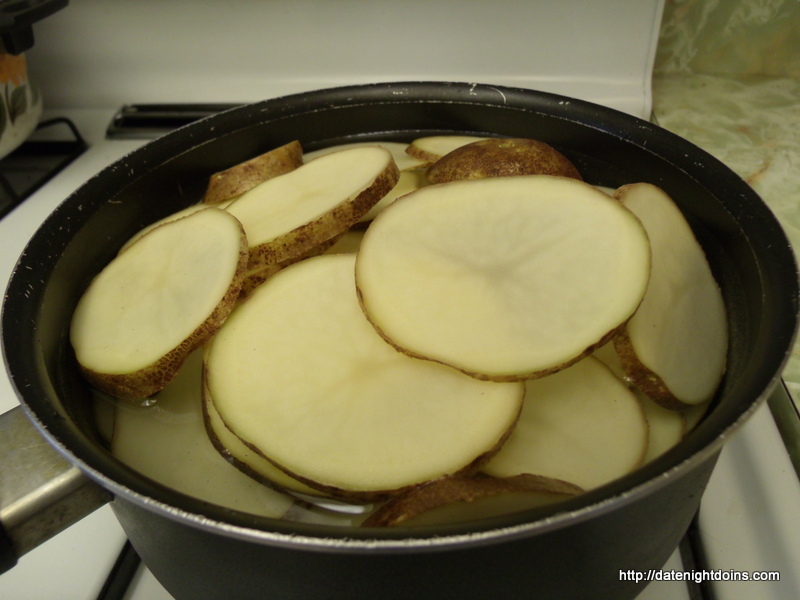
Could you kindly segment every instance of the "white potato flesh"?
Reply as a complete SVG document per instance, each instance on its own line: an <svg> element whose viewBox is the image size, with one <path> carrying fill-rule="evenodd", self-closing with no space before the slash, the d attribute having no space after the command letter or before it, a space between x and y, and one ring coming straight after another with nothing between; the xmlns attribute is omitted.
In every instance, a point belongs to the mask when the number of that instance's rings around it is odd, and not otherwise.
<svg viewBox="0 0 800 600"><path fill-rule="evenodd" d="M149 367L193 337L208 320L229 292L235 276L243 271L242 252L245 243L241 226L235 218L220 208L208 208L153 229L112 260L91 283L77 305L71 324L71 341L79 363L84 367L104 374L126 374Z"/></svg>
<svg viewBox="0 0 800 600"><path fill-rule="evenodd" d="M401 172L421 168L425 163L420 159L414 158L406 153L407 144L402 142L384 141L363 141L336 145L305 153L303 157L305 163L319 157L336 151L367 146L380 146L390 151L398 167Z"/></svg>
<svg viewBox="0 0 800 600"><path fill-rule="evenodd" d="M423 169L415 170L401 171L398 181L394 188L385 196L362 217L359 222L364 223L373 220L384 208L392 203L398 198L428 184L427 178Z"/></svg>
<svg viewBox="0 0 800 600"><path fill-rule="evenodd" d="M246 446L243 441L227 428L219 415L209 394L205 393L203 401L204 416L206 427L209 431L209 437L222 447L217 450L224 449L231 457L251 470L259 480L265 480L279 487L289 491L315 495L318 492L286 474L262 456Z"/></svg>
<svg viewBox="0 0 800 600"><path fill-rule="evenodd" d="M685 434L687 427L686 411L677 411L663 407L638 390L623 369L612 340L595 350L592 356L604 363L612 372L618 378L631 388L639 399L648 421L650 433L648 447L644 462L649 462L679 442Z"/></svg>
<svg viewBox="0 0 800 600"><path fill-rule="evenodd" d="M424 187L397 200L375 219L362 240L356 264L356 281L365 313L379 332L404 352L447 364L476 377L499 380L519 380L552 372L588 353L632 315L643 296L649 274L650 252L646 233L636 217L615 200L586 183L567 178L535 175L460 181Z"/></svg>
<svg viewBox="0 0 800 600"><path fill-rule="evenodd" d="M483 469L487 474L497 477L506 477L524 473L541 475L569 482L588 490L607 483L628 473L641 464L648 444L648 424L638 398L602 363L593 357L588 357L549 377L526 381L526 400L516 428L503 447Z"/></svg>
<svg viewBox="0 0 800 600"><path fill-rule="evenodd" d="M202 203L218 205L233 200L265 180L290 172L303 164L303 152L301 144L295 140L219 172L214 173L209 179L209 183Z"/></svg>
<svg viewBox="0 0 800 600"><path fill-rule="evenodd" d="M625 372L618 356L612 340L596 349L591 355L602 362L621 380L631 387L634 387L632 382L630 381Z"/></svg>
<svg viewBox="0 0 800 600"><path fill-rule="evenodd" d="M522 384L481 382L434 362L416 360L395 351L377 335L360 310L353 280L355 257L348 253L311 258L282 270L254 292L248 301L238 306L213 341L206 360L207 386L225 425L270 460L303 482L343 498L379 498L416 484L465 469L497 449L514 424L522 403Z"/></svg>
<svg viewBox="0 0 800 600"><path fill-rule="evenodd" d="M621 202L640 218L648 233L652 248L652 273L647 291L638 310L626 326L630 353L618 347L626 371L646 394L667 405L692 405L704 402L712 397L725 370L728 341L727 317L723 298L701 247L682 213L669 196L658 187L643 182L622 187L616 194ZM664 383L655 393L639 382L651 380L654 374Z"/></svg>
<svg viewBox="0 0 800 600"><path fill-rule="evenodd" d="M438 136L428 136L415 139L407 147L405 152L411 156L424 160L430 164L454 150L460 147L468 144L486 139L485 137L450 135L442 135Z"/></svg>
<svg viewBox="0 0 800 600"><path fill-rule="evenodd" d="M686 419L683 412L667 409L642 394L636 394L639 398L649 426L649 436L648 447L643 462L648 463L676 445L684 437L686 430Z"/></svg>
<svg viewBox="0 0 800 600"><path fill-rule="evenodd" d="M693 430L701 421L710 407L711 401L706 402L693 405L681 411L682 414L685 420L685 434Z"/></svg>
<svg viewBox="0 0 800 600"><path fill-rule="evenodd" d="M208 209L208 205L200 203L191 205L167 216L143 228L135 234L124 244L120 250L121 253L142 236L159 226L193 214L198 211ZM226 203L223 202L214 206L218 208L225 208Z"/></svg>
<svg viewBox="0 0 800 600"><path fill-rule="evenodd" d="M239 302L247 299L252 292L256 288L282 269L294 263L309 257L325 253L338 243L343 236L350 232L345 232L345 234L340 234L321 243L298 255L285 260L252 269L248 269L245 273L239 298Z"/></svg>
<svg viewBox="0 0 800 600"><path fill-rule="evenodd" d="M389 150L372 145L346 149L321 156L286 174L269 179L242 195L227 207L228 211L242 222L251 248L251 268L289 259L345 231L360 218L397 183L399 173Z"/></svg>

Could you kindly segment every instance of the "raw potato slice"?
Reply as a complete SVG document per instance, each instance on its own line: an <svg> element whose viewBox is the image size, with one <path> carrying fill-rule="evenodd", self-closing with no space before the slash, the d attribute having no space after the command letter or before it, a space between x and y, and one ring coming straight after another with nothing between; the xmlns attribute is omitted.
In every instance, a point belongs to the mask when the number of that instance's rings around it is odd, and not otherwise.
<svg viewBox="0 0 800 600"><path fill-rule="evenodd" d="M651 241L653 260L651 280L640 307L614 342L624 370L641 391L667 408L681 408L707 401L713 396L725 370L728 340L727 319L723 298L702 250L684 216L665 192L652 184L638 183L621 187L615 196L643 222Z"/></svg>
<svg viewBox="0 0 800 600"><path fill-rule="evenodd" d="M508 514L563 500L583 492L582 488L566 482L530 474L521 474L506 478L496 478L484 476L464 477L447 477L418 486L384 504L365 520L363 525L369 527L408 526L473 521L480 518Z"/></svg>
<svg viewBox="0 0 800 600"><path fill-rule="evenodd" d="M303 164L303 153L301 144L297 141L293 141L287 144L274 149L211 176L203 200L204 204L216 204L234 199L266 180L290 172Z"/></svg>
<svg viewBox="0 0 800 600"><path fill-rule="evenodd" d="M359 223L367 223L371 221L387 206L400 197L415 190L429 184L424 170L419 170L401 171L398 182L395 187L364 215L359 221Z"/></svg>
<svg viewBox="0 0 800 600"><path fill-rule="evenodd" d="M193 214L196 212L209 208L209 206L202 204L196 204L186 207L186 208L171 214L145 227L132 236L121 248L118 252L121 252L125 250L142 236L159 226ZM223 206L219 206L219 208L223 208Z"/></svg>
<svg viewBox="0 0 800 600"><path fill-rule="evenodd" d="M647 453L643 462L646 463L652 460L679 442L685 434L687 427L686 411L677 411L665 408L655 402L638 390L623 369L612 340L594 351L593 356L605 364L614 374L618 378L631 388L639 399L648 421L650 434Z"/></svg>
<svg viewBox="0 0 800 600"><path fill-rule="evenodd" d="M614 199L583 182L567 178L535 175L452 182L426 187L402 197L381 213L367 230L357 257L356 280L364 311L375 327L389 342L410 355L445 363L473 376L493 380L518 380L545 375L576 361L609 338L634 312L645 291L649 272L649 245L644 229L634 215Z"/></svg>
<svg viewBox="0 0 800 600"><path fill-rule="evenodd" d="M710 407L711 401L706 402L694 405L683 410L681 412L685 420L685 433L692 431L699 423L703 418Z"/></svg>
<svg viewBox="0 0 800 600"><path fill-rule="evenodd" d="M250 245L250 259L248 268L252 270L297 257L348 229L396 185L400 173L388 150L375 146L361 146L324 155L287 174L273 178L257 186L234 201L226 210L242 222Z"/></svg>
<svg viewBox="0 0 800 600"><path fill-rule="evenodd" d="M603 363L593 357L589 357L552 376L526 382L526 401L516 428L504 446L484 468L484 472L495 477L507 477L522 473L533 473L571 482L587 490L595 488L630 472L641 464L648 444L648 424L638 399Z"/></svg>
<svg viewBox="0 0 800 600"><path fill-rule="evenodd" d="M426 166L432 164L450 152L464 145L486 139L485 137L450 135L444 135L440 136L431 136L414 139L406 148L405 152L409 155L425 162Z"/></svg>
<svg viewBox="0 0 800 600"><path fill-rule="evenodd" d="M208 437L216 450L227 460L242 472L263 484L292 492L313 495L320 493L291 477L256 452L247 447L240 439L227 428L220 417L206 388L206 392L202 400L203 418Z"/></svg>
<svg viewBox="0 0 800 600"><path fill-rule="evenodd" d="M543 174L563 176L583 180L576 167L566 157L551 146L538 140L519 138L490 138L461 146L450 152L430 166L427 171L427 178L432 184L458 180L464 180L519 175Z"/></svg>
<svg viewBox="0 0 800 600"><path fill-rule="evenodd" d="M240 223L224 210L209 208L151 230L113 260L92 282L78 303L71 324L71 342L84 375L91 384L109 394L124 399L145 398L163 388L173 377L186 357L215 333L234 306L239 293L248 255L246 239Z"/></svg>
<svg viewBox="0 0 800 600"><path fill-rule="evenodd" d="M380 146L390 151L395 162L401 172L412 170L425 166L425 161L411 156L406 153L407 143L388 141L365 141L336 145L305 153L303 161L308 162L319 157L336 151L367 146Z"/></svg>
<svg viewBox="0 0 800 600"><path fill-rule="evenodd" d="M428 183L424 170L420 168L426 165L425 161L412 157L405 152L408 145L404 143L387 141L371 141L337 145L306 153L304 158L306 162L333 152L345 149L377 145L390 151L400 172L398 181L392 190L388 193L360 219L358 223L368 223L386 206L401 196Z"/></svg>
<svg viewBox="0 0 800 600"><path fill-rule="evenodd" d="M676 445L684 437L686 430L686 420L683 412L667 409L640 393L636 395L638 396L649 425L649 438L647 451L644 458L643 463L648 463Z"/></svg>
<svg viewBox="0 0 800 600"><path fill-rule="evenodd" d="M482 382L435 363L412 359L392 349L374 332L359 307L353 282L354 254L337 254L311 258L290 266L271 278L233 312L212 343L206 361L207 386L224 424L246 443L295 478L338 498L365 501L384 499L408 487L452 473L475 471L504 442L521 408L523 385Z"/></svg>
<svg viewBox="0 0 800 600"><path fill-rule="evenodd" d="M201 385L202 352L198 350L188 357L177 376L159 394L155 403L139 406L129 403L115 403L115 424L111 447L112 454L118 459L144 475L175 490L218 505L254 514L280 519L292 505L293 498L260 484L234 468L219 455L206 436L201 409ZM106 399L97 401L107 405L112 404Z"/></svg>
<svg viewBox="0 0 800 600"><path fill-rule="evenodd" d="M605 364L618 378L627 384L631 388L635 387L625 373L615 349L613 339L607 343L594 350L593 356Z"/></svg>
<svg viewBox="0 0 800 600"><path fill-rule="evenodd" d="M322 254L326 252L334 246L344 234L339 234L301 254L279 262L262 267L247 270L243 279L241 291L239 297L239 302L247 299L257 287L261 285L271 277L284 268L301 260Z"/></svg>
<svg viewBox="0 0 800 600"><path fill-rule="evenodd" d="M243 301L247 299L256 289L274 275L290 264L302 259L302 257L293 258L263 267L259 267L254 269L249 269L245 272L238 300Z"/></svg>

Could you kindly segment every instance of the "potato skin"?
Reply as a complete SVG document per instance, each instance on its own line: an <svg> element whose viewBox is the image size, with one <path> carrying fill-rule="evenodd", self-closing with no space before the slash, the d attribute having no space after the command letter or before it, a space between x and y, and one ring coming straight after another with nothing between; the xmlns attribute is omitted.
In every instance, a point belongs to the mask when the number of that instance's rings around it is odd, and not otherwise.
<svg viewBox="0 0 800 600"><path fill-rule="evenodd" d="M482 498L512 492L532 492L552 494L554 498L575 496L585 491L580 487L565 481L528 473L524 473L515 476L499 478L481 474L473 476L456 476L446 477L419 485L390 500L369 516L363 523L363 527L390 527L400 525L407 520L427 511L452 503L473 501Z"/></svg>
<svg viewBox="0 0 800 600"><path fill-rule="evenodd" d="M427 175L430 183L442 183L451 181L520 175L541 174L562 176L582 180L582 177L576 167L562 154L547 144L538 140L522 138L490 138L465 145L454 150L441 158L428 168Z"/></svg>
<svg viewBox="0 0 800 600"><path fill-rule="evenodd" d="M685 403L675 396L661 377L646 366L639 360L628 333L627 326L621 328L612 341L624 372L638 390L653 401L664 408L677 411L684 410L693 406Z"/></svg>
<svg viewBox="0 0 800 600"><path fill-rule="evenodd" d="M217 204L237 197L264 181L273 177L292 171L303 164L303 151L301 145L297 140L289 143L220 172L214 174L210 177L208 187L203 199L204 204Z"/></svg>
<svg viewBox="0 0 800 600"><path fill-rule="evenodd" d="M388 501L417 487L431 482L430 481L387 490L359 490L345 489L309 479L298 474L272 461L257 447L242 440L253 451L268 460L291 477L315 490L320 494L336 500L354 503L371 503ZM469 463L453 473L444 477L457 477L462 478L476 476L479 472L502 447L515 428L520 416L523 405L520 401L519 409L512 423L494 444L494 445L477 456Z"/></svg>
<svg viewBox="0 0 800 600"><path fill-rule="evenodd" d="M406 148L405 152L410 156L424 162L424 166L429 166L457 147L488 138L476 136L452 135L442 135L440 136L426 136L413 140Z"/></svg>
<svg viewBox="0 0 800 600"><path fill-rule="evenodd" d="M246 300L255 290L259 286L265 282L275 274L284 268L302 260L323 254L337 242L344 234L343 232L329 239L324 241L306 252L275 263L269 264L261 268L254 270L247 270L244 276L240 294L238 299L240 302Z"/></svg>
<svg viewBox="0 0 800 600"><path fill-rule="evenodd" d="M265 243L251 247L248 269L253 271L302 256L329 239L336 239L356 223L384 196L392 190L399 180L400 172L395 162L391 160L384 169L367 188L363 190L351 200L341 204L328 213L317 219L300 226L289 232Z"/></svg>
<svg viewBox="0 0 800 600"><path fill-rule="evenodd" d="M93 387L116 398L124 400L136 400L149 397L161 390L173 379L188 356L212 337L222 325L237 303L244 280L249 254L249 250L244 231L241 227L241 239L238 262L234 276L228 289L207 319L202 323L182 342L154 363L136 371L125 373L101 373L80 365L81 374Z"/></svg>

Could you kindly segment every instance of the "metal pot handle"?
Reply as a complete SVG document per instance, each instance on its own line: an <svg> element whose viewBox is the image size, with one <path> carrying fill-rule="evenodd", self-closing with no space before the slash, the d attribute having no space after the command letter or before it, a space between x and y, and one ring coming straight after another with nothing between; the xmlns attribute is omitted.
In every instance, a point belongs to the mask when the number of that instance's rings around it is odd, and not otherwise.
<svg viewBox="0 0 800 600"><path fill-rule="evenodd" d="M99 486L57 452L38 432L19 406L0 416L0 456L3 462L0 471L0 573L5 572L16 564L18 558L111 500L111 494Z"/></svg>

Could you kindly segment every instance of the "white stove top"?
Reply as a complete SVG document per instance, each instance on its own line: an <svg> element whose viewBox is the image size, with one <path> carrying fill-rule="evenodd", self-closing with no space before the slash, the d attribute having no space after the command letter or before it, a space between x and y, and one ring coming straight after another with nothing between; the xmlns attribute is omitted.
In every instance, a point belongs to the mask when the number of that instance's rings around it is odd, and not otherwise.
<svg viewBox="0 0 800 600"><path fill-rule="evenodd" d="M800 485L766 404L726 445L702 502L699 518L699 529L709 568L725 574L760 571L780 572L780 581L767 582L715 581L708 584L717 600L759 599L764 600L794 600L800 596ZM0 577L0 598L12 600L92 600L96 598L125 541L125 536L107 505L20 559L16 567ZM90 144L90 148L65 170L0 222L0 282L4 286L23 247L40 223L68 194L101 168L141 145L141 141L104 139L105 128L112 118L113 110L84 110L68 113ZM640 600L677 600L698 598L683 581L655 581L640 595ZM146 569L140 568L128 593L126 600L167 600L171 598ZM5 373L0 376L0 413L18 404ZM664 568L665 573L684 569L680 554L677 550Z"/></svg>

